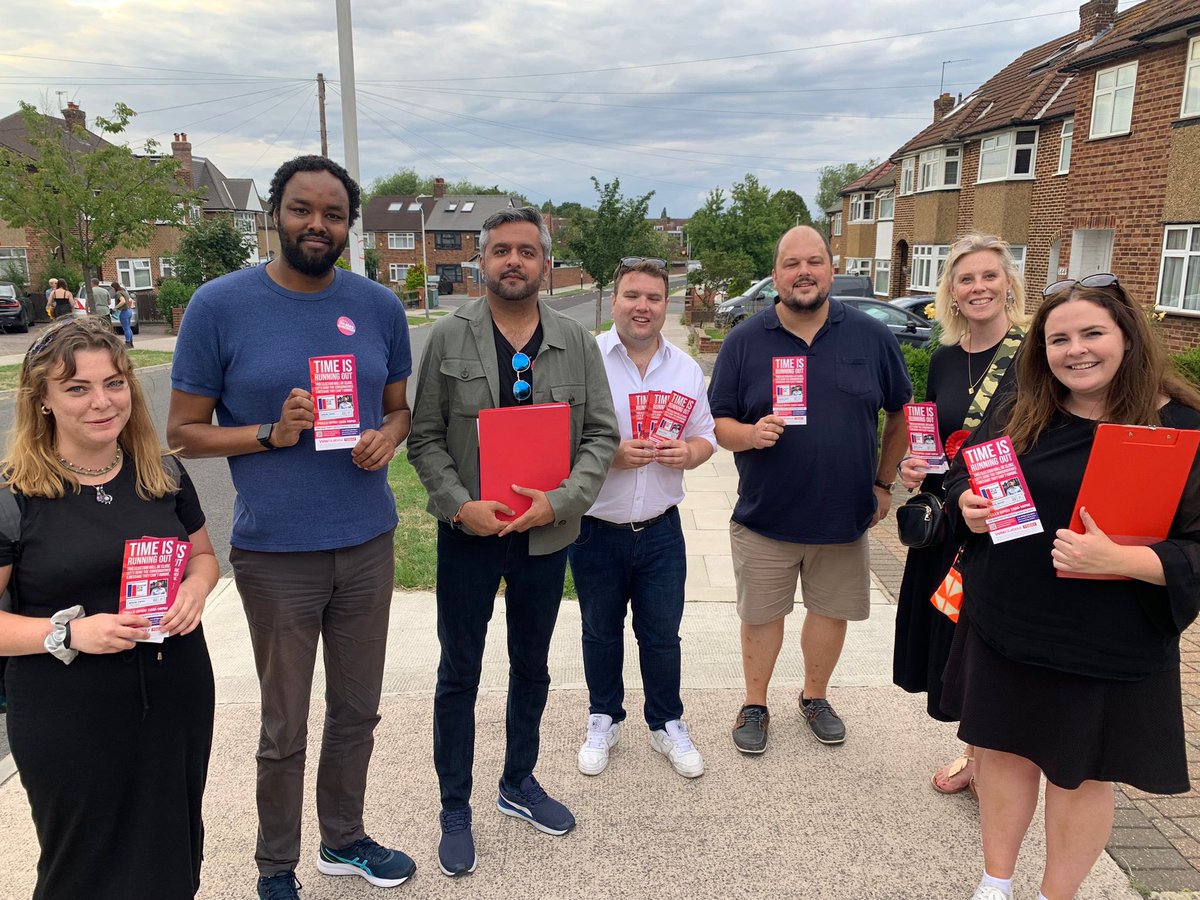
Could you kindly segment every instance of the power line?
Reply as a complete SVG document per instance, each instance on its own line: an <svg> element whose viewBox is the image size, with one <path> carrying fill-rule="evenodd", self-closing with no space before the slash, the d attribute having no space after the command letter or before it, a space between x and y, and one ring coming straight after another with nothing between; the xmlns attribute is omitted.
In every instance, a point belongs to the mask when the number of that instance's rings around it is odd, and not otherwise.
<svg viewBox="0 0 1200 900"><path fill-rule="evenodd" d="M298 105L290 118L277 133L275 138L268 144L259 155L247 168L253 169L267 152L274 147L277 142L281 139L298 115L301 109L309 108L311 118L311 110L316 102L316 97L314 92L308 104L302 103Z"/></svg>
<svg viewBox="0 0 1200 900"><path fill-rule="evenodd" d="M124 64L111 62L106 59L100 62L93 60L64 58L0 52L0 57L3 57L60 63L66 62L92 66L102 66L107 69L112 68L128 69L142 71L156 71L183 74L209 75L216 77L229 77L237 74L226 72L210 72L202 70L184 69L171 67L149 66ZM253 77L265 80L277 79L294 81L299 79L291 76L272 76L259 74Z"/></svg>

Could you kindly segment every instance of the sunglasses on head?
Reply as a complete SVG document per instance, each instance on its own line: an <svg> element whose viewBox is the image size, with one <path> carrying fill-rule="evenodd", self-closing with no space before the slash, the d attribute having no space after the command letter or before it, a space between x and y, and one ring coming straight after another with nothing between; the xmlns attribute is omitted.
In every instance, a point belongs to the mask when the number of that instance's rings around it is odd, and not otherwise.
<svg viewBox="0 0 1200 900"><path fill-rule="evenodd" d="M654 257L649 257L630 256L621 259L616 270L618 276L628 270L642 264L648 264L657 269L666 271L668 264L665 259Z"/></svg>
<svg viewBox="0 0 1200 900"><path fill-rule="evenodd" d="M1077 286L1088 288L1106 288L1120 285L1118 277L1111 273L1098 273L1079 279L1068 279L1056 282L1045 288L1042 293L1043 298L1048 298L1070 290Z"/></svg>
<svg viewBox="0 0 1200 900"><path fill-rule="evenodd" d="M514 371L519 379L513 384L513 396L519 403L530 398L532 391L531 384L522 375L531 369L531 360L527 354L518 351L513 356L511 362Z"/></svg>

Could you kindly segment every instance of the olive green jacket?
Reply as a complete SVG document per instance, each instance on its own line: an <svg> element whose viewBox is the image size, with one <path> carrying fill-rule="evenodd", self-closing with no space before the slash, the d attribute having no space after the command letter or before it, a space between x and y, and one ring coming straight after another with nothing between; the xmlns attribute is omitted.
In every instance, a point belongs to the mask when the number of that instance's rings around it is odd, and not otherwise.
<svg viewBox="0 0 1200 900"><path fill-rule="evenodd" d="M408 456L429 495L427 510L441 521L450 522L464 502L480 499L477 421L479 410L499 407L499 372L490 310L484 297L435 322L422 357L408 443ZM529 554L546 555L567 546L578 536L581 517L592 505L605 479L620 438L604 366L594 338L580 324L539 302L543 339L535 360L533 403L560 402L570 403L571 473L561 486L547 493L556 521L529 531Z"/></svg>

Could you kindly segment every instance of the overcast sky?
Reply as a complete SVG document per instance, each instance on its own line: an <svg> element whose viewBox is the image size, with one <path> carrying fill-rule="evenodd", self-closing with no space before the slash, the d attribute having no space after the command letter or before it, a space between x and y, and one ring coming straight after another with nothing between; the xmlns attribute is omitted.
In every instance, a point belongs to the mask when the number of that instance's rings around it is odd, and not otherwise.
<svg viewBox="0 0 1200 900"><path fill-rule="evenodd" d="M812 206L821 165L885 157L930 122L945 60L945 90L966 94L1026 49L1078 27L1078 0L1007 0L951 6L927 0L809 3L757 0L672 2L509 0L505 3L359 0L352 5L361 174L363 184L401 168L515 190L534 200L594 202L591 175L605 183L617 175L626 196L654 191L650 214L690 215L712 187L728 188L750 171L773 188L791 188ZM228 177L253 177L264 195L274 168L295 154L320 152L315 74L326 74L330 156L343 161L342 103L334 0L206 0L4 0L4 29L0 47L0 116L23 100L52 108L73 99L94 119L122 101L139 112L128 133L132 146L152 137L169 147L173 131L187 131L196 155L210 157Z"/></svg>

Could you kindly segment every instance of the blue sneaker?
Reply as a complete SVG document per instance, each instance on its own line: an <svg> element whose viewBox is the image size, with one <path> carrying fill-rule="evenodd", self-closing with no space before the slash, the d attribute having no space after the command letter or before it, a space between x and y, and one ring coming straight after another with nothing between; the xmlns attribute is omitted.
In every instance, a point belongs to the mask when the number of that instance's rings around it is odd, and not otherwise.
<svg viewBox="0 0 1200 900"><path fill-rule="evenodd" d="M388 849L380 845L367 835L346 847L335 850L321 842L316 868L323 874L334 876L341 875L358 875L374 885L381 887L392 887L400 885L414 873L416 867L414 861L401 851Z"/></svg>
<svg viewBox="0 0 1200 900"><path fill-rule="evenodd" d="M444 810L440 813L441 837L438 850L439 866L444 874L451 877L475 872L477 860L471 825L472 821L472 809L468 806L463 808Z"/></svg>
<svg viewBox="0 0 1200 900"><path fill-rule="evenodd" d="M518 789L500 780L497 807L503 814L525 820L538 830L551 835L564 835L576 826L575 818L565 806L547 795L532 775L524 779Z"/></svg>
<svg viewBox="0 0 1200 900"><path fill-rule="evenodd" d="M260 876L257 883L257 895L260 900L299 900L298 890L303 887L296 878L293 870L273 876Z"/></svg>

